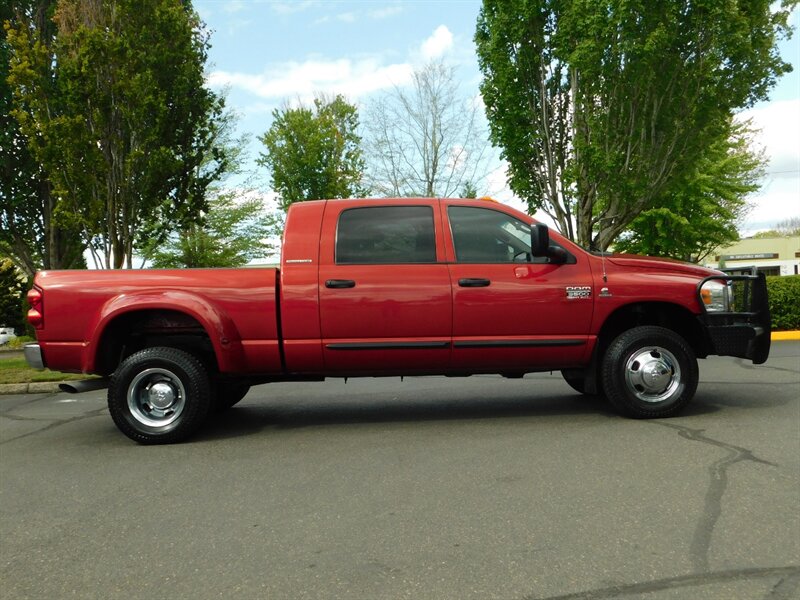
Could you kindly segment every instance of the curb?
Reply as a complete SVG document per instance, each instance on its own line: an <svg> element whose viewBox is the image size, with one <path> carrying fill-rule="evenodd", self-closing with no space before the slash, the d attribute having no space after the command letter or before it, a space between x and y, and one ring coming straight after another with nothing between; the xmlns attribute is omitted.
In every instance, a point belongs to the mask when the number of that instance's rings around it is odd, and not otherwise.
<svg viewBox="0 0 800 600"><path fill-rule="evenodd" d="M772 331L771 334L771 341L794 340L800 340L800 331Z"/></svg>
<svg viewBox="0 0 800 600"><path fill-rule="evenodd" d="M29 383L9 384L0 384L0 395L25 394L38 394L55 393L60 391L59 386L60 382L33 382Z"/></svg>

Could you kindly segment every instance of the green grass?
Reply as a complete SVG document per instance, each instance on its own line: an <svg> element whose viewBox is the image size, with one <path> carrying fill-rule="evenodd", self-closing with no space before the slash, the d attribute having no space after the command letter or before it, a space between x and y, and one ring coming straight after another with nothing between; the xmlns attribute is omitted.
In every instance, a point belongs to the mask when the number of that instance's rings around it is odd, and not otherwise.
<svg viewBox="0 0 800 600"><path fill-rule="evenodd" d="M37 341L33 338L28 336L20 336L10 340L3 348L5 349L18 350L24 349L23 348L26 343Z"/></svg>
<svg viewBox="0 0 800 600"><path fill-rule="evenodd" d="M90 377L83 374L68 374L46 369L41 371L30 368L24 358L4 358L0 357L0 384L61 381L86 379Z"/></svg>

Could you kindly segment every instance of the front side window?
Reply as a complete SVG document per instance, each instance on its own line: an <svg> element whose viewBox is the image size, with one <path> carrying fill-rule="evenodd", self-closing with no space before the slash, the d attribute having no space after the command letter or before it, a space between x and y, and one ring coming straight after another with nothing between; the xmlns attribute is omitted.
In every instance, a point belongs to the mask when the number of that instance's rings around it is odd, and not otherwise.
<svg viewBox="0 0 800 600"><path fill-rule="evenodd" d="M339 218L336 241L336 264L392 264L415 263L436 263L436 255L433 210L430 206L377 206L351 209L343 211Z"/></svg>
<svg viewBox="0 0 800 600"><path fill-rule="evenodd" d="M531 261L530 226L509 215L499 211L473 207L451 206L448 211L457 261L467 263L492 263L527 262Z"/></svg>

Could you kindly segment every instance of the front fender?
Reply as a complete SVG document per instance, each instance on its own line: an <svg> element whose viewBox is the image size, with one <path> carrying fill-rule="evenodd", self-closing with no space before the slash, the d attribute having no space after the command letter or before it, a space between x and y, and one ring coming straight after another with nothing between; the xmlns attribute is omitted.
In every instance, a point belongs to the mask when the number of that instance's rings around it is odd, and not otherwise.
<svg viewBox="0 0 800 600"><path fill-rule="evenodd" d="M142 290L120 294L106 302L99 312L97 320L90 329L92 334L85 349L82 368L83 372L94 372L103 334L114 320L123 315L148 310L169 310L185 314L195 319L203 328L207 334L213 347L218 366L221 372L235 371L244 361L240 334L232 319L206 298L195 293L179 290L155 291Z"/></svg>

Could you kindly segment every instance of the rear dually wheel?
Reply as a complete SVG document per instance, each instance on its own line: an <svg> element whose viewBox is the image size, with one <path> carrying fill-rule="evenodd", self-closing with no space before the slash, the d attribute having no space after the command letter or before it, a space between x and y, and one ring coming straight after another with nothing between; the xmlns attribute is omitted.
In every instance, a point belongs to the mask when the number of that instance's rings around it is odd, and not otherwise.
<svg viewBox="0 0 800 600"><path fill-rule="evenodd" d="M125 359L112 376L108 393L108 406L113 420L122 433L135 441L145 444L159 444L179 442L190 436L203 422L209 410L211 399L209 378L203 364L194 356L185 351L167 347L151 347L138 352Z"/></svg>

